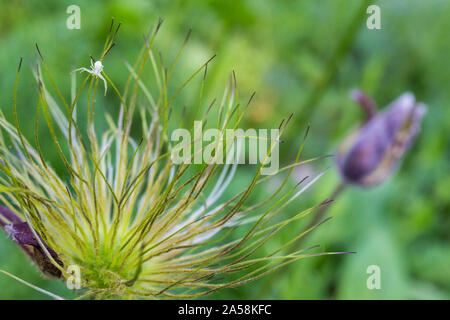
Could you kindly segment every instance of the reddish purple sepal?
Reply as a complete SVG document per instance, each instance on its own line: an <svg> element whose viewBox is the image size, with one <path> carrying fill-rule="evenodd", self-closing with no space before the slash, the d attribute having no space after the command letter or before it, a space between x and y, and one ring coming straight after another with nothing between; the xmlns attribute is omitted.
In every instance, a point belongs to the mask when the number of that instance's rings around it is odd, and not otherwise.
<svg viewBox="0 0 450 320"><path fill-rule="evenodd" d="M21 248L38 266L43 273L50 276L59 277L61 276L61 271L56 267L53 264L40 245L27 222L22 221L21 218L8 208L0 206L0 225L10 238L21 247ZM39 237L42 243L55 261L63 267L63 263L58 259L58 254L45 243L41 237Z"/></svg>

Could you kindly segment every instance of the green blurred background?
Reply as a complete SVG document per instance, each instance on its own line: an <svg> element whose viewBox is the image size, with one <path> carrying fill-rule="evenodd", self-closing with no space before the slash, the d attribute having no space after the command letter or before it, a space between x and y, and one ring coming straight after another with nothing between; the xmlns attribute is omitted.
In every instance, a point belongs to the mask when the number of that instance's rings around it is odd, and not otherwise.
<svg viewBox="0 0 450 320"><path fill-rule="evenodd" d="M190 27L193 31L190 42L179 64L175 82L180 85L185 78L213 54L218 54L208 70L207 97L220 97L231 70L236 72L241 99L246 101L254 89L257 93L245 120L244 127L274 127L285 117L295 111L294 120L288 128L281 149L281 165L292 162L309 121L311 129L304 152L305 158L333 153L340 140L364 119L362 112L348 97L349 90L357 87L372 95L380 106L384 106L405 91L412 91L419 100L427 103L428 109L420 135L394 175L381 186L371 189L348 188L327 211L334 218L316 230L304 245L320 244L323 251L357 251L354 255L324 256L298 261L285 270L242 287L223 290L208 298L221 299L450 299L450 177L449 173L450 101L450 35L450 2L446 0L401 0L389 1L341 0L303 1L235 0L219 1L155 1L133 0L98 1L54 0L38 1L0 0L0 109L12 120L13 83L20 57L24 57L25 66L18 90L21 124L28 136L32 135L35 109L37 104L37 87L30 71L38 58L33 45L37 42L63 92L70 93L69 73L74 67L89 65L89 55L99 56L112 17L123 22L116 45L104 62L106 71L119 88L123 88L127 73L122 58L133 61L143 42L143 36L160 16L165 20L156 45L168 61L172 61ZM43 279L20 250L0 231L0 267L36 285L66 297L73 297L61 282ZM340 180L331 159L313 163L295 171L296 179L319 172L330 165L332 169L306 193L292 210L317 204L328 197ZM0 299L46 299L42 295L0 273ZM382 30L367 30L365 10L370 3L381 7ZM81 30L66 29L67 8L71 3L81 7ZM307 224L306 220L291 226L269 244L267 251L286 242ZM381 290L369 290L366 286L368 265L378 265L381 269ZM195 103L198 92L196 85L184 91L179 100ZM234 185L242 185L249 177L245 170L235 178ZM103 100L106 106L118 104L112 93ZM58 157L54 148L47 148L46 157ZM43 131L40 142L51 137Z"/></svg>

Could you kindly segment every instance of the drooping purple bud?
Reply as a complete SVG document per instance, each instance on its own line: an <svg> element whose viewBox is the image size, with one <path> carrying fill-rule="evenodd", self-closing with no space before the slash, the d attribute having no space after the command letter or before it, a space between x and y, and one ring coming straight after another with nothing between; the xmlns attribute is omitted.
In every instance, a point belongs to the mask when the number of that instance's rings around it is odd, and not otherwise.
<svg viewBox="0 0 450 320"><path fill-rule="evenodd" d="M27 222L25 222L11 210L5 207L0 206L0 225L7 235L11 239L21 247L21 248L39 268L44 275L60 278L61 276L61 271L52 263L39 243ZM40 236L39 239L53 259L61 266L63 266L63 262L58 259L58 254L45 243Z"/></svg>
<svg viewBox="0 0 450 320"><path fill-rule="evenodd" d="M417 103L412 93L404 93L381 112L370 117L372 112L368 111L368 121L343 141L338 149L336 160L339 170L344 180L349 183L366 187L375 185L385 180L393 170L402 156L411 144L420 129L421 120L426 110L425 104ZM352 91L352 96L367 111L374 105L369 98L359 91Z"/></svg>

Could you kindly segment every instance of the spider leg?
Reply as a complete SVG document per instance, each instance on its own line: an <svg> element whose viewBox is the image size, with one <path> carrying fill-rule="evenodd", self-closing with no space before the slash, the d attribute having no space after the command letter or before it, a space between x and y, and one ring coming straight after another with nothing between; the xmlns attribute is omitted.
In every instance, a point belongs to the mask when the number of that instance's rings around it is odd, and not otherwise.
<svg viewBox="0 0 450 320"><path fill-rule="evenodd" d="M80 68L78 68L72 71L71 73L77 72L78 71L91 73L92 75L92 71L86 68L82 67Z"/></svg>
<svg viewBox="0 0 450 320"><path fill-rule="evenodd" d="M102 80L103 80L105 88L105 94L106 96L107 88L107 83L104 77L100 74L98 74L98 77Z"/></svg>

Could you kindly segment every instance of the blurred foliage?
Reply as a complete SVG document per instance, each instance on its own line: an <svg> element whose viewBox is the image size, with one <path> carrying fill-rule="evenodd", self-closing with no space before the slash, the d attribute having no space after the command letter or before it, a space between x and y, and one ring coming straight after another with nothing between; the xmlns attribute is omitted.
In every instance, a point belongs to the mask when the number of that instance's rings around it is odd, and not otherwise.
<svg viewBox="0 0 450 320"><path fill-rule="evenodd" d="M128 73L121 59L133 61L143 42L143 36L160 16L165 20L156 44L167 61L172 61L189 29L193 29L190 42L177 68L175 79L179 85L203 62L217 52L217 56L209 68L206 101L219 97L232 69L236 73L241 99L246 100L254 89L257 93L246 118L245 127L274 127L292 112L297 113L284 138L285 142L280 149L282 165L292 162L308 122L312 127L304 152L305 158L333 153L338 142L363 120L363 113L348 97L348 90L358 87L374 97L381 108L408 89L429 106L421 133L394 176L381 186L370 190L348 189L332 205L328 213L335 218L319 228L304 245L320 244L323 251L357 251L351 255L314 257L297 262L285 270L242 287L224 290L209 297L220 299L404 299L450 299L450 177L449 173L450 153L450 90L445 89L450 81L450 37L450 2L445 0L350 1L346 0L297 1L241 0L217 1L173 1L115 0L107 1L65 0L27 1L0 1L0 108L11 120L14 77L20 57L24 57L25 65L18 91L21 127L31 136L37 101L37 86L30 73L38 57L33 44L38 43L59 85L68 97L70 93L69 73L73 68L89 64L89 55L97 56L101 50L112 16L123 22L117 43L104 62L106 71L119 88L123 88ZM18 248L0 232L0 267L34 284L66 297L74 297L61 282L43 279ZM287 215L325 200L340 181L334 167L290 209ZM0 299L41 299L47 297L0 274ZM355 17L361 16L361 6L368 3L380 4L382 16L382 30L367 30L364 19L355 24ZM81 6L81 30L66 29L66 7L72 4ZM366 288L367 267L374 264L381 267L381 290L370 290ZM267 250L289 240L305 226L308 221L299 221L270 243ZM296 178L314 174L333 164L331 160L324 160L296 170ZM183 91L177 101L179 107L195 103L198 91L193 83L193 88ZM110 92L106 98L100 97L107 111L113 113L116 100ZM57 158L56 149L46 146L46 158ZM235 186L246 182L245 170L235 180ZM333 70L329 63L340 47ZM42 129L41 141L49 140L49 134ZM261 190L260 197L271 190ZM318 91L323 80L327 84Z"/></svg>

